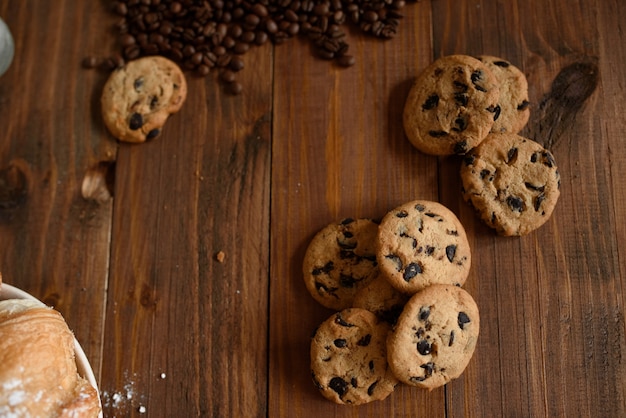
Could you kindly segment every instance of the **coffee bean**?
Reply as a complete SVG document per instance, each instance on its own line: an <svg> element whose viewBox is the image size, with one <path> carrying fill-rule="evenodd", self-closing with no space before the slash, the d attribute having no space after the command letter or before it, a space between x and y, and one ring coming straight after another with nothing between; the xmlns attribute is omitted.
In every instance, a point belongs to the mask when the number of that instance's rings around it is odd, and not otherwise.
<svg viewBox="0 0 626 418"><path fill-rule="evenodd" d="M334 60L340 67L354 66L355 58L347 53L349 47L340 26L347 22L354 24L364 32L383 39L394 38L407 0L211 0L202 2L186 0L121 0L113 2L112 12L121 17L116 25L121 53L103 60L102 64L82 64L87 67L97 66L111 70L123 64L125 59L130 60L147 55L164 55L200 76L207 75L213 67L227 68L232 72L243 69L243 60L234 58L246 53L251 46L264 44L268 41L278 45L300 34L305 35L313 44L317 56L323 59ZM229 84L229 89L239 93L242 85L233 81L223 81Z"/></svg>

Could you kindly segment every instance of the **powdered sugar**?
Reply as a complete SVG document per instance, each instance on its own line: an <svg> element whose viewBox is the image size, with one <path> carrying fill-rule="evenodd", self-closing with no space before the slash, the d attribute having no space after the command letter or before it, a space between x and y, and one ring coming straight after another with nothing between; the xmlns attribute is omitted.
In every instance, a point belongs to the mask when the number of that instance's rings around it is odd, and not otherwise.
<svg viewBox="0 0 626 418"><path fill-rule="evenodd" d="M132 409L136 409L142 406L145 401L145 396L136 392L136 380L138 376L134 372L131 376L126 371L124 374L124 383L120 390L112 391L103 390L101 393L103 407L106 416L114 418L118 416L125 416Z"/></svg>

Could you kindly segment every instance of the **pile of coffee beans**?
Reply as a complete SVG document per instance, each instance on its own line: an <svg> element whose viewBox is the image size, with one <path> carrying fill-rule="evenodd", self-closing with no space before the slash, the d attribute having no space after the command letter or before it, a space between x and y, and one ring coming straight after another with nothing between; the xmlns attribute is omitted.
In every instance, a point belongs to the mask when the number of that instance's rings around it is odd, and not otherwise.
<svg viewBox="0 0 626 418"><path fill-rule="evenodd" d="M243 55L252 47L270 42L277 45L295 36L304 36L313 44L315 53L321 58L334 61L337 65L347 67L355 63L354 57L350 54L345 32L340 28L345 24L352 24L362 31L375 37L386 39L393 38L396 34L406 0L185 0L122 0L113 2L113 12L122 17L116 26L119 33L120 53L100 63L91 58L86 59L85 66L97 66L102 65L111 69L123 64L127 60L149 55L163 55L178 63L185 69L194 72L200 76L206 76L215 68L219 73L219 78L231 93L238 94L243 87L236 81L236 73L244 68Z"/></svg>

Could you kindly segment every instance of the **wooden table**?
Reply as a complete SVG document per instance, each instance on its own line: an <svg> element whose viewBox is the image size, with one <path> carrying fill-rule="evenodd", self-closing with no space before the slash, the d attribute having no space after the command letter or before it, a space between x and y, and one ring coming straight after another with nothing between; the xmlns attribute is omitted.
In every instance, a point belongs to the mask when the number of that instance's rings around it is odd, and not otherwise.
<svg viewBox="0 0 626 418"><path fill-rule="evenodd" d="M246 67L239 76L245 90L239 96L226 95L214 77L188 77L190 92L184 108L169 120L161 138L141 145L118 144L107 132L100 117L99 98L107 74L80 67L86 55L107 56L115 51L112 24L117 20L104 1L55 0L0 1L0 15L12 29L16 46L15 62L0 80L0 269L5 280L59 309L75 332L93 366L100 385L105 416L204 417L461 417L626 416L626 169L624 99L626 80L626 8L621 0L553 0L507 1L427 0L407 5L397 38L384 42L351 31L349 42L357 65L343 70L314 57L305 39L255 48L245 55ZM380 217L399 204L418 198L440 201L454 211L465 225L473 252L472 270L465 286L481 308L481 333L474 357L462 377L432 393L400 385L388 399L359 407L336 406L322 398L311 382L309 370L309 335L331 313L308 296L300 269L308 241L322 227L343 217ZM559 165L562 195L551 220L538 231L520 238L497 237L460 197L459 157L437 158L419 153L405 138L401 124L401 108L414 75L437 57L453 53L499 55L521 68L529 80L532 117L522 134L550 147ZM84 178L98 179L111 178L113 198L98 201L82 198Z"/></svg>

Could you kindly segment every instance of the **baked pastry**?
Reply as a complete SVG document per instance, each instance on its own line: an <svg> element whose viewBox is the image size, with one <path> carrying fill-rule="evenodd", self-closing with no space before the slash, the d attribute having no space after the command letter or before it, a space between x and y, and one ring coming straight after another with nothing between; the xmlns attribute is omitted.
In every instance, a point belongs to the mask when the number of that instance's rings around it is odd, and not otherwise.
<svg viewBox="0 0 626 418"><path fill-rule="evenodd" d="M477 58L486 65L493 73L500 85L500 95L498 104L496 108L497 117L494 116L494 123L491 129L491 132L501 133L505 132L512 133L517 133L521 131L528 122L530 114L530 105L528 93L528 85L526 77L519 69L508 61L501 58L487 55L482 55Z"/></svg>
<svg viewBox="0 0 626 418"><path fill-rule="evenodd" d="M0 302L0 366L0 417L97 417L100 411L100 404L97 391L84 379L78 375L75 359L74 337L60 313L35 301L20 299L8 299Z"/></svg>
<svg viewBox="0 0 626 418"><path fill-rule="evenodd" d="M389 364L394 374L400 381L409 385L430 389L439 387L460 376L467 366L473 355L479 334L480 323L478 307L470 294L460 287L445 285L433 285L416 294L408 301L395 326L389 335L387 345Z"/></svg>
<svg viewBox="0 0 626 418"><path fill-rule="evenodd" d="M124 66L113 71L105 84L101 98L102 115L107 128L115 137L122 141L137 143L156 138L160 133L170 115L179 111L185 101L187 93L187 84L182 70L173 62L163 57L157 56L150 56L128 62Z"/></svg>
<svg viewBox="0 0 626 418"><path fill-rule="evenodd" d="M358 405L386 398L394 389L398 381L387 367L386 342L389 329L389 325L379 319L372 313L366 310L357 308L350 308L334 314L319 326L311 340L311 370L314 383L324 397L339 404Z"/></svg>
<svg viewBox="0 0 626 418"><path fill-rule="evenodd" d="M413 294L433 284L463 285L469 273L471 262L471 253L465 230L455 214L440 203L422 200L417 200L403 204L387 213L381 221L377 238L377 256L379 269L392 286L405 294Z"/></svg>
<svg viewBox="0 0 626 418"><path fill-rule="evenodd" d="M527 234L543 225L551 216L560 195L560 175L553 155L539 144L516 134L498 134L492 133L477 147L465 156L461 166L462 192L464 199L472 204L484 222L503 236L518 236Z"/></svg>
<svg viewBox="0 0 626 418"><path fill-rule="evenodd" d="M500 92L499 85L495 77L488 67L477 59L466 55L450 55L438 59L420 73L412 86L406 101L403 114L403 126L408 139L415 147L426 154L441 155L464 154L481 142L490 131L498 115L497 109Z"/></svg>
<svg viewBox="0 0 626 418"><path fill-rule="evenodd" d="M311 241L306 251L303 263L303 270L306 287L315 300L327 308L341 310L352 306L354 295L377 276L376 245L377 224L369 219L356 219L347 218L338 223L330 224L317 233Z"/></svg>

